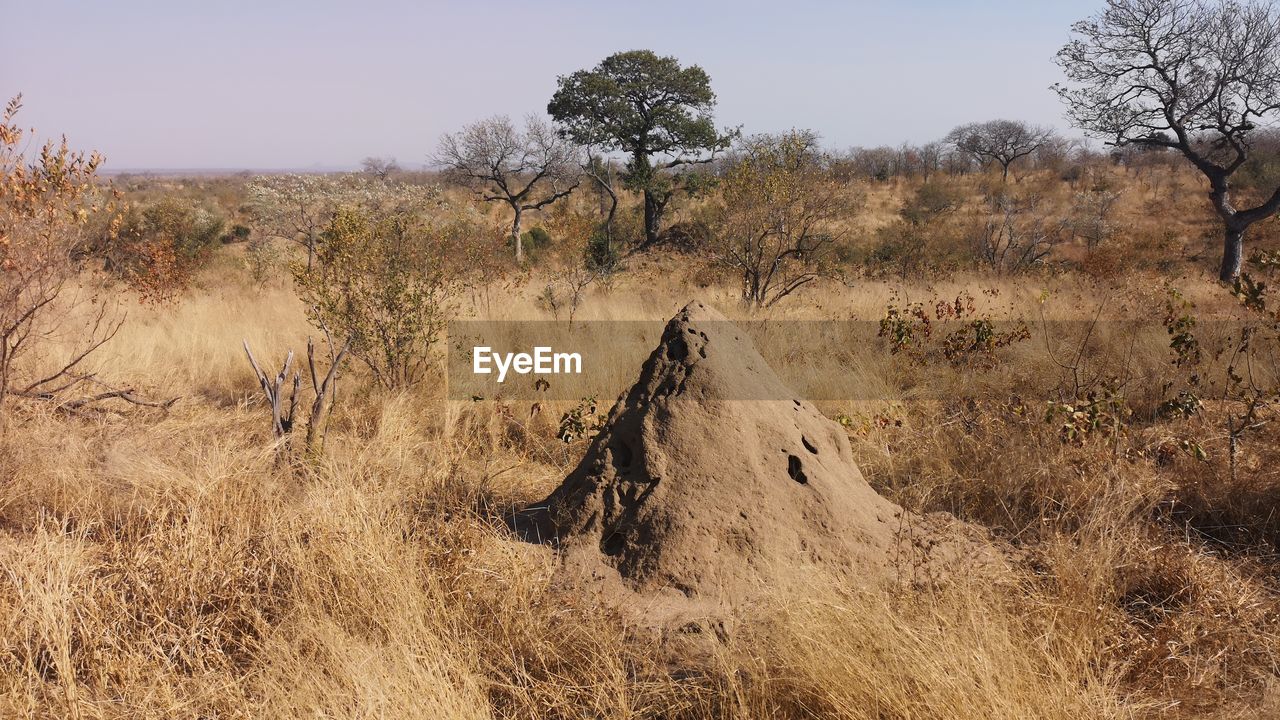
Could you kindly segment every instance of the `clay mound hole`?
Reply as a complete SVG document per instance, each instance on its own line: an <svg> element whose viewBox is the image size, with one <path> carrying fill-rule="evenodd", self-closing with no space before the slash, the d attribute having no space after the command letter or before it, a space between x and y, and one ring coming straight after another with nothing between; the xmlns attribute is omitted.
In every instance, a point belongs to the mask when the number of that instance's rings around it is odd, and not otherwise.
<svg viewBox="0 0 1280 720"><path fill-rule="evenodd" d="M676 361L682 361L686 359L688 355L688 346L683 337L676 337L667 345L667 355L669 360Z"/></svg>
<svg viewBox="0 0 1280 720"><path fill-rule="evenodd" d="M791 479L801 484L807 484L807 477L803 470L800 458L795 455L788 455L788 474Z"/></svg>
<svg viewBox="0 0 1280 720"><path fill-rule="evenodd" d="M625 441L619 441L613 448L613 458L615 467L621 469L625 469L631 466L633 459L633 452L629 444Z"/></svg>

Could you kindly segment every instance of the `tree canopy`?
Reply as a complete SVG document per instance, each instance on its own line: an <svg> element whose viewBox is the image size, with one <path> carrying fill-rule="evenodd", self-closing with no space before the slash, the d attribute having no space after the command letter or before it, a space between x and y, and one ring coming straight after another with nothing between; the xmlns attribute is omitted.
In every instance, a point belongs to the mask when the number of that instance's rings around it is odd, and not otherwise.
<svg viewBox="0 0 1280 720"><path fill-rule="evenodd" d="M644 193L646 241L656 241L662 215L677 186L669 172L680 166L709 161L709 155L727 148L734 134L716 130L712 115L716 100L708 74L699 66L682 67L677 57L659 56L647 49L614 53L591 69L578 71L558 79L558 88L546 109L560 126L563 136L577 143L605 152L624 152L630 156L625 179L629 186Z"/></svg>

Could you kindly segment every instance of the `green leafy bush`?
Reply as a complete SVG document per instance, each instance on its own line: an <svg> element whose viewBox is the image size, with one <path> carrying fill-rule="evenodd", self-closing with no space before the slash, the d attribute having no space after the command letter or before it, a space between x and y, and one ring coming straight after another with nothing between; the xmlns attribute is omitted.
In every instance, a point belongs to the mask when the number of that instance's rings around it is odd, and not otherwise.
<svg viewBox="0 0 1280 720"><path fill-rule="evenodd" d="M219 245L225 229L225 219L219 214L202 206L189 203L177 198L167 198L141 210L140 222L133 228L145 237L160 240L171 245L178 258L189 267L198 265L206 259L211 251Z"/></svg>
<svg viewBox="0 0 1280 720"><path fill-rule="evenodd" d="M125 281L145 298L156 300L172 299L186 287L195 273L209 260L215 248L222 244L225 236L225 220L219 212L181 198L169 197L148 205L131 207L118 218L118 222L101 229L100 238L93 252L104 258L106 269Z"/></svg>
<svg viewBox="0 0 1280 720"><path fill-rule="evenodd" d="M242 242L246 241L251 237L252 231L250 227L242 224L235 224L223 239L224 243Z"/></svg>
<svg viewBox="0 0 1280 720"><path fill-rule="evenodd" d="M584 250L584 263L587 269L604 274L610 274L617 269L620 261L620 254L616 244L611 244L602 227L591 235Z"/></svg>
<svg viewBox="0 0 1280 720"><path fill-rule="evenodd" d="M539 226L535 226L528 231L522 234L522 240L525 244L526 248L538 249L542 249L551 245L552 239L549 233L543 228Z"/></svg>
<svg viewBox="0 0 1280 720"><path fill-rule="evenodd" d="M299 262L293 270L301 298L309 307L309 315L314 324L351 343L351 352L369 367L377 381L386 388L406 387L421 380L427 368L429 351L445 327L448 304L457 290L457 274L449 263L454 256L456 233L448 226L440 226L409 210L378 211L340 209L320 235L315 259L310 268Z"/></svg>
<svg viewBox="0 0 1280 720"><path fill-rule="evenodd" d="M542 254L552 246L553 239L550 233L544 228L540 226L536 226L527 231L523 232L520 236L524 254L528 262L535 263L539 260ZM506 240L507 248L514 250L514 242L509 236Z"/></svg>

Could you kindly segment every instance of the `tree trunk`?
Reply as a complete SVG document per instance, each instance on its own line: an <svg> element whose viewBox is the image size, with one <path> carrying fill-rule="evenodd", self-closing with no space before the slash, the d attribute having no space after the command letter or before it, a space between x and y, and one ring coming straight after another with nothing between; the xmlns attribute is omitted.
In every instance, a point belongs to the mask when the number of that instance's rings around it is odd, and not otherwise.
<svg viewBox="0 0 1280 720"><path fill-rule="evenodd" d="M614 248L614 241L613 230L618 204L618 197L611 185L605 188L606 193L602 200L602 207L605 217L603 225L607 252L611 254Z"/></svg>
<svg viewBox="0 0 1280 720"><path fill-rule="evenodd" d="M659 228L661 217L661 206L658 202L654 192L646 188L644 192L644 203L645 245L651 245L657 242L659 234Z"/></svg>
<svg viewBox="0 0 1280 720"><path fill-rule="evenodd" d="M1244 228L1236 228L1229 225L1225 228L1224 238L1223 255L1221 263L1219 277L1222 282L1233 282L1239 275L1241 270L1243 249Z"/></svg>
<svg viewBox="0 0 1280 720"><path fill-rule="evenodd" d="M604 224L604 230L607 252L612 254L614 250L614 234L613 230L616 214L618 202L616 195L611 197L611 202Z"/></svg>
<svg viewBox="0 0 1280 720"><path fill-rule="evenodd" d="M1243 238L1246 230L1252 221L1242 216L1231 203L1229 177L1227 173L1219 169L1200 167L1210 182L1209 198L1224 225L1224 237L1223 252L1219 273L1220 280L1225 283L1233 282L1240 274L1243 251Z"/></svg>
<svg viewBox="0 0 1280 720"><path fill-rule="evenodd" d="M517 265L523 265L524 261L524 256L521 237L521 209L517 206L514 210L514 216L512 226L512 240L515 250L515 256Z"/></svg>
<svg viewBox="0 0 1280 720"><path fill-rule="evenodd" d="M0 430L7 427L5 420L6 413L4 411L5 400L9 392L10 366L8 348L9 348L8 337L0 338Z"/></svg>

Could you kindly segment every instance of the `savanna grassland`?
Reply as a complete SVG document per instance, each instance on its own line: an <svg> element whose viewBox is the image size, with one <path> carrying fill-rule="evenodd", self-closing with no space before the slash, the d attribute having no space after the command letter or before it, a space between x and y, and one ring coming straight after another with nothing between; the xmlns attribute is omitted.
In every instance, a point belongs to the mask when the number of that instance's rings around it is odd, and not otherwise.
<svg viewBox="0 0 1280 720"><path fill-rule="evenodd" d="M49 297L49 315L23 335L0 394L0 713L7 717L1071 718L1246 717L1280 713L1280 589L1277 585L1276 301L1269 290L1279 240L1273 219L1250 229L1245 274L1232 285L1217 281L1220 230L1197 174L1174 157L1042 152L1012 170L975 166L928 173L878 163L875 153L819 154L811 136L760 139L712 170L715 182L670 204L662 237L646 239L641 198L624 189L610 238L599 230L607 197L590 186L524 216L522 264L514 262L509 215L445 175L399 172L287 177L99 177L93 160L69 153L11 164L4 199L30 230L13 267ZM944 511L985 528L1016 559L1001 574L870 589L816 574L808 584L770 588L708 657L680 657L599 599L554 584L555 554L521 541L507 528L510 511L543 497L577 464L610 401L454 400L443 388L448 319L665 320L693 299L740 320L867 320L879 333L867 347L835 348L819 340L760 346L768 361L846 431L861 469L875 490L913 511ZM810 219L822 237L797 257L767 257L799 284L764 286L731 240L771 211ZM290 350L301 374L298 411L278 424L246 354L247 342L269 383ZM605 357L621 393L645 358ZM46 243L77 237L53 268ZM1261 188L1273 167L1262 157L1247 168ZM315 342L315 381L304 363L308 338ZM861 388L848 401L829 386ZM334 385L320 383L337 357Z"/></svg>

